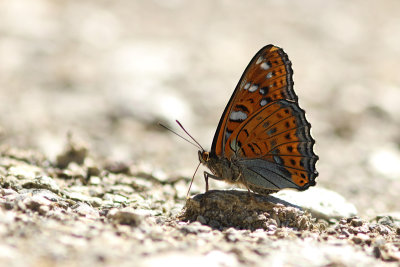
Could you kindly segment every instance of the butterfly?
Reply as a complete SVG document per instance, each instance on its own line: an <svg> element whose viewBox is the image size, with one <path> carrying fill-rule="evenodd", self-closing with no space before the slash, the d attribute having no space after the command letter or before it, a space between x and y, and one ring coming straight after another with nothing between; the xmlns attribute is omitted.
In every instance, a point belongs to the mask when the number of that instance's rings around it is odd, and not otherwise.
<svg viewBox="0 0 400 267"><path fill-rule="evenodd" d="M209 169L211 173L205 171L206 191L208 191L208 178L225 181L232 184L239 184L254 192L265 195L287 188L303 190L315 185L315 180L318 175L315 167L318 157L313 151L314 141L310 132L311 125L306 119L304 110L299 107L298 98L294 91L293 72L290 61L286 53L280 48L271 44L262 48L252 59L242 75L223 113L216 130L212 144L211 151L198 150L199 161Z"/></svg>

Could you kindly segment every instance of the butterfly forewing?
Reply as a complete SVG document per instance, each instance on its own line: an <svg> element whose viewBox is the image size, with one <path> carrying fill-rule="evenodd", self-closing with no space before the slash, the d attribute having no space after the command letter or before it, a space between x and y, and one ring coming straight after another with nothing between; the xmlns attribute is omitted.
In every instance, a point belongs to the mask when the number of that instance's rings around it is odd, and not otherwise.
<svg viewBox="0 0 400 267"><path fill-rule="evenodd" d="M267 45L258 52L253 58L244 72L222 116L213 141L212 150L217 155L223 155L226 142L229 137L236 128L253 113L261 109L269 103L281 99L285 99L297 101L297 97L293 90L293 85L291 63L282 49L272 45Z"/></svg>
<svg viewBox="0 0 400 267"><path fill-rule="evenodd" d="M253 191L262 192L265 188L275 190L283 188L290 188L305 189L314 184L318 174L315 169L315 164L318 158L313 151L314 141L310 133L310 126L305 117L305 112L299 107L296 95L293 88L293 84L291 63L282 49L272 45L268 45L261 49L252 59L241 78L222 116L213 141L211 152L220 158L225 158L230 161L235 160L241 169L244 182Z"/></svg>

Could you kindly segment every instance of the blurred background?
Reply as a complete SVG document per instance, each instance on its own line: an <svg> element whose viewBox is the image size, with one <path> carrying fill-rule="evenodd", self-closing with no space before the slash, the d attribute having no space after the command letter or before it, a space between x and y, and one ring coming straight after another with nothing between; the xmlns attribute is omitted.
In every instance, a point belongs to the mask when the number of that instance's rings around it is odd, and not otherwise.
<svg viewBox="0 0 400 267"><path fill-rule="evenodd" d="M221 114L244 69L254 54L263 46L270 43L283 47L293 63L295 87L301 107L306 110L317 143L315 149L319 156L317 185L334 190L356 205L361 215L368 216L400 210L400 8L400 2L396 0L315 1L259 0L243 1L213 0L195 1L173 0L134 1L128 0L113 1L99 0L66 1L36 0L0 0L0 138L3 145L37 149L53 160L65 145L68 132L85 141L90 148L90 153L100 158L126 162L140 166L168 177L179 176L191 177L198 162L197 149L157 126L158 120L179 130L173 120L178 119L205 148L209 149ZM199 190L203 190L204 183L201 168L196 179Z"/></svg>

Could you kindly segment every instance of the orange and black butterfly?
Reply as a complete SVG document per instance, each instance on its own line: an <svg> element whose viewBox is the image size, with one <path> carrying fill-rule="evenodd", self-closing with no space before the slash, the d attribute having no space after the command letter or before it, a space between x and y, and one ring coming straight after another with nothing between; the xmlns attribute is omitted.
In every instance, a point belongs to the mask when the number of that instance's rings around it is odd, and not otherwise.
<svg viewBox="0 0 400 267"><path fill-rule="evenodd" d="M299 107L298 98L293 89L293 71L287 55L281 48L273 45L266 45L253 58L245 70L222 115L215 134L210 153L202 149L198 152L200 162L209 168L212 173L204 172L206 183L206 190L208 190L208 178L223 180L229 183L241 184L250 190L264 195L286 188L304 190L311 186L315 185L315 180L318 175L315 166L318 157L313 151L314 141L310 133L310 124L306 119L304 110Z"/></svg>

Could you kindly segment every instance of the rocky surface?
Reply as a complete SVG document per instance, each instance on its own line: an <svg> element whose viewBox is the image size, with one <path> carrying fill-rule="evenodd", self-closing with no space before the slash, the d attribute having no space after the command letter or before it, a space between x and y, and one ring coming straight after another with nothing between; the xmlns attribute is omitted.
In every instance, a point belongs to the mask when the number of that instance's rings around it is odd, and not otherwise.
<svg viewBox="0 0 400 267"><path fill-rule="evenodd" d="M0 266L75 266L124 265L158 266L162 265L201 266L269 265L308 266L359 266L399 265L398 225L400 216L400 104L400 65L399 0L367 1L363 0L243 1L206 0L200 1L165 0L73 1L36 0L0 1ZM211 191L205 194L201 167L195 176L190 199L186 200L189 181L198 162L197 149L157 126L159 121L180 132L174 121L178 119L205 149L209 148L220 117L239 78L251 58L261 47L270 43L282 47L289 56L294 72L295 91L312 127L312 135L316 141L315 152L319 156L317 186L304 192L282 191L267 198L248 194L217 181L210 181Z"/></svg>
<svg viewBox="0 0 400 267"><path fill-rule="evenodd" d="M33 151L19 150L2 147L0 165L0 259L3 266L113 266L156 266L168 264L179 266L244 266L251 266L268 263L272 265L301 266L355 266L399 265L400 261L400 218L393 216L379 216L369 221L356 216L338 219L333 216L327 220L314 218L307 210L273 196L262 196L239 190L214 190L185 199L184 185L188 186L188 179L171 179L159 180L150 173L132 173L138 168L129 168L121 174L119 167L115 172L102 166L95 166L89 156L85 156L79 165L74 157L66 157L78 150L79 145L69 143L65 152L57 158L64 158L61 169L58 161L53 163Z"/></svg>

